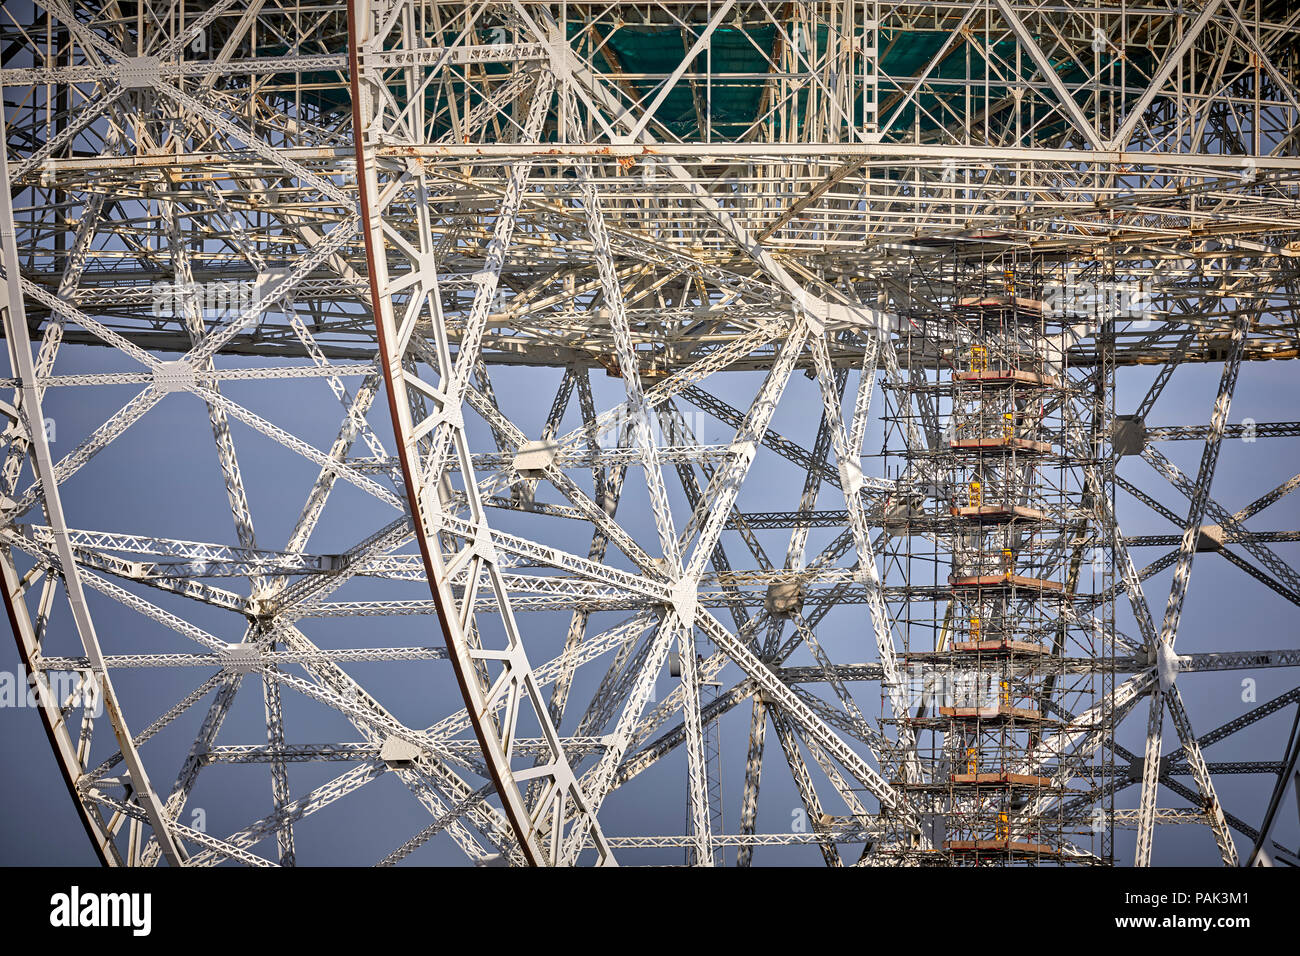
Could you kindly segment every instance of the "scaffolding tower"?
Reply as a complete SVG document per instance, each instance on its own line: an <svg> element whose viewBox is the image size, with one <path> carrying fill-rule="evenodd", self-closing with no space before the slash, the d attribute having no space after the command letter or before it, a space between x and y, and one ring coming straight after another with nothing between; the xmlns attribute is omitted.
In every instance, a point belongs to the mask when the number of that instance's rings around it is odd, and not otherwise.
<svg viewBox="0 0 1300 956"><path fill-rule="evenodd" d="M886 505L885 528L891 540L889 567L901 577L898 606L911 709L901 720L915 737L924 773L898 781L930 823L931 853L954 864L1058 863L1109 858L1104 820L1074 820L1065 811L1067 793L1101 787L1106 765L1071 761L1065 723L1095 707L1098 733L1107 728L1114 652L1111 565L1100 498L1109 494L1104 443L1106 414L1095 381L1107 373L1105 336L1099 336L1093 365L1075 369L1061 343L1078 316L1043 297L1054 285L1036 261L984 263L975 276L954 283L944 309L912 315L913 336L897 379L896 408L921 408L920 423L905 415L891 417L883 454L898 470L901 492Z"/></svg>

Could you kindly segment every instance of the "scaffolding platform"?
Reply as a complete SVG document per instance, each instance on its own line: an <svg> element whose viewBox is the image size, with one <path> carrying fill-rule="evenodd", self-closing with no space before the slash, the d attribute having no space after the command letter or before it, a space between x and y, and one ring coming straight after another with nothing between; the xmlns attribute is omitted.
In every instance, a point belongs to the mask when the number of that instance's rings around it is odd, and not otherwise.
<svg viewBox="0 0 1300 956"><path fill-rule="evenodd" d="M1005 572L1000 574L989 574L958 577L950 576L949 585L954 591L963 590L1000 590L1019 589L1037 591L1064 591L1064 585L1058 582L1018 574L1014 572Z"/></svg>
<svg viewBox="0 0 1300 956"><path fill-rule="evenodd" d="M982 505L952 506L949 513L954 517L977 523L1000 523L1016 521L1044 522L1048 520L1048 515L1039 509L1018 505Z"/></svg>
<svg viewBox="0 0 1300 956"><path fill-rule="evenodd" d="M930 651L912 651L904 653L903 658L910 662L959 665L981 657L993 657L1004 658L1027 657L1043 658L1050 654L1049 649L1041 643L1010 639L992 639L988 640L955 642L948 648Z"/></svg>
<svg viewBox="0 0 1300 956"><path fill-rule="evenodd" d="M957 707L939 707L939 716L960 720L979 720L983 721L1005 719L1023 720L1039 722L1043 719L1041 710L1014 707L1007 704L999 704L991 706Z"/></svg>
<svg viewBox="0 0 1300 956"><path fill-rule="evenodd" d="M1044 656L1050 653L1049 649L1041 644L1034 642L1009 639L957 642L953 643L953 651L992 655L1007 656L1027 655L1036 656Z"/></svg>
<svg viewBox="0 0 1300 956"><path fill-rule="evenodd" d="M1044 302L1038 299L1009 295L980 295L960 297L957 303L958 307L964 310L973 310L999 312L1013 310L1032 313L1035 318L1041 319L1044 311Z"/></svg>
<svg viewBox="0 0 1300 956"><path fill-rule="evenodd" d="M948 648L937 650L910 650L902 656L906 661L918 663L930 663L937 666L946 665L959 666L988 656L1002 659L1029 658L1043 659L1049 657L1051 652L1046 646L1035 641L1019 641L1001 637L1001 639L980 641L959 641Z"/></svg>
<svg viewBox="0 0 1300 956"><path fill-rule="evenodd" d="M953 439L948 442L949 448L955 451L976 452L999 452L1003 453L1018 452L1035 455L1044 455L1052 452L1052 447L1049 443L1020 437L987 437L970 439Z"/></svg>
<svg viewBox="0 0 1300 956"><path fill-rule="evenodd" d="M1066 788L1053 782L1050 778L1034 775L1003 772L988 772L972 774L950 774L948 778L929 781L910 781L892 780L891 785L906 790L921 793L950 793L959 789L963 798L969 798L973 792L984 791L1000 792L1015 790L1038 790L1063 792Z"/></svg>
<svg viewBox="0 0 1300 956"><path fill-rule="evenodd" d="M975 839L973 840L948 840L943 843L944 849L955 855L968 856L982 856L1008 858L1023 858L1060 857L1060 851L1046 844L1008 839Z"/></svg>
<svg viewBox="0 0 1300 956"><path fill-rule="evenodd" d="M1035 775L1006 772L988 772L984 773L967 773L951 774L949 778L950 782L957 785L968 785L980 787L1028 788L1049 789L1055 788L1051 778Z"/></svg>
<svg viewBox="0 0 1300 956"><path fill-rule="evenodd" d="M971 731L1002 729L1039 733L1061 727L1061 721L1051 718L1031 716L1034 712L1024 708L1027 712L1024 716L1007 713L993 713L989 716L958 716L954 715L910 716L902 719L915 730L931 730L949 732L957 725ZM883 718L884 723L896 723L894 718ZM970 708L976 710L996 711L996 708Z"/></svg>
<svg viewBox="0 0 1300 956"><path fill-rule="evenodd" d="M1053 376L1040 373L1013 369L1006 370L979 370L957 371L952 374L952 379L957 382L997 386L1021 385L1054 388L1058 387L1058 380Z"/></svg>

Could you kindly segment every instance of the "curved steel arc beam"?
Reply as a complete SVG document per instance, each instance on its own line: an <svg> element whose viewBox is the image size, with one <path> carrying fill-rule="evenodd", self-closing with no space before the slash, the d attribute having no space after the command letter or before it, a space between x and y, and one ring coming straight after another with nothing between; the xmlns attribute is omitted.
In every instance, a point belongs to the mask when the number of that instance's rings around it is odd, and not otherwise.
<svg viewBox="0 0 1300 956"><path fill-rule="evenodd" d="M121 866L123 862L113 841L113 836L98 811L83 797L75 782L84 771L77 754L77 745L71 738L67 724L49 693L42 692L38 696L40 719L58 762L60 773L100 863L105 866ZM8 549L0 553L0 588L3 592L3 601L25 674L35 675L39 652L32 622L21 597L21 580Z"/></svg>
<svg viewBox="0 0 1300 956"><path fill-rule="evenodd" d="M52 454L41 423L45 422L20 282L20 266L12 207L7 145L0 148L0 228L5 282L4 331L14 372L21 383L21 416L26 420L27 442L59 561L64 589L76 630L90 664L88 673L93 693L99 696L126 765L134 801L150 824L163 856L172 865L184 865L187 854L171 832L165 811L149 779L113 687L83 589L64 514ZM39 709L47 730L55 744L63 776L75 793L81 816L102 859L117 852L112 845L112 836L73 785L73 774L79 777L83 766L47 684L37 676L42 704ZM32 674L33 657L39 650L19 592L15 570L8 555L3 562L4 600L24 664Z"/></svg>
<svg viewBox="0 0 1300 956"><path fill-rule="evenodd" d="M558 865L577 858L583 847L566 846L576 839L591 843L602 866L615 861L563 748L528 658L498 573L476 484L463 425L458 387L473 361L475 349L463 340L454 367L444 337L436 344L441 376L439 383L419 383L418 394L440 398L432 429L412 421L412 397L403 360L414 322L404 316L400 329L392 298L386 292L389 283L383 212L372 126L377 113L363 64L366 52L383 51L383 38L375 35L376 16L368 0L348 0L349 58L355 156L371 303L399 460L414 529L442 631L464 701L490 775L525 858L531 865ZM470 546L478 571L494 581L506 637L503 649L485 649L473 633L473 588L459 607L450 585L438 539L442 506L438 485L443 473L442 462L458 459L479 535ZM407 291L424 297L437 332L442 321L433 251L427 228L421 228L421 255L411 268L426 273ZM512 767L514 730L521 711L530 713L548 747L546 758ZM434 466L426 469L421 459L417 429L432 436ZM479 297L491 298L496 274L479 290ZM513 223L513 211L504 208L497 220ZM499 724L495 716L503 696L508 702ZM501 668L489 686L487 664ZM542 786L521 788L521 781ZM529 803L524 790L536 797Z"/></svg>

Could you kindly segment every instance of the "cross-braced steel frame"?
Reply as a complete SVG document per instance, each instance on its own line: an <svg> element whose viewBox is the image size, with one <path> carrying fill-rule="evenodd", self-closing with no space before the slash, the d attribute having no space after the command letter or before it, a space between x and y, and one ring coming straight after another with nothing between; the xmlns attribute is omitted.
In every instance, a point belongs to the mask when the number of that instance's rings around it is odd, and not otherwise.
<svg viewBox="0 0 1300 956"><path fill-rule="evenodd" d="M1300 474L1234 511L1210 493L1221 458L1290 448L1300 423L1233 419L1238 380L1284 368L1300 347L1300 15L1276 0L582 3L410 0L35 0L0 11L5 146L0 207L7 373L0 536L5 608L59 767L98 855L107 865L443 861L543 865L824 860L829 865L1152 862L1173 824L1205 827L1222 862L1300 862L1277 839L1298 745L1274 762L1203 750L1300 706L1300 689L1204 715L1182 690L1200 674L1300 667L1295 634L1201 633L1184 613L1193 570L1291 612L1300 588L1288 551L1300 532L1263 529ZM909 680L918 661L948 676L971 662L994 697L973 717L951 700L917 703ZM1202 365L1219 379L1187 424L1162 425L1160 397L1179 367ZM1224 776L1254 774L1268 813L1221 798ZM980 324L1017 309L1033 318L1014 348ZM1199 442L1199 465L1161 449Z"/></svg>

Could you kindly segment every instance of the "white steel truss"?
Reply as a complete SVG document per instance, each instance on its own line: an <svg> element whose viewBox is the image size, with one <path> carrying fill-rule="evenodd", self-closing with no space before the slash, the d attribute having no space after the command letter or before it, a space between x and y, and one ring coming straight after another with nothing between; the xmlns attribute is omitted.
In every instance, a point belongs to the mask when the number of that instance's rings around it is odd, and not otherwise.
<svg viewBox="0 0 1300 956"><path fill-rule="evenodd" d="M921 744L904 651L916 601L954 604L947 582L921 583L898 553L900 514L920 540L952 533L918 504L941 497L948 411L936 383L976 341L955 315L974 289L1050 279L1067 303L1038 345L1042 367L1072 370L1047 420L1083 478L1059 489L1063 529L1044 561L1063 573L1060 631L1094 628L1096 653L1060 649L1037 736L1016 768L1052 783L1015 806L1008 823L1052 815L1054 863L1158 862L1166 826L1205 825L1224 864L1295 861L1276 835L1297 748L1262 741L1265 717L1300 706L1296 690L1234 712L1197 713L1187 682L1300 664L1294 635L1205 635L1185 612L1191 581L1246 572L1253 601L1300 604L1293 531L1267 520L1290 505L1299 422L1242 420L1232 402L1256 376L1300 355L1300 16L1274 0L1084 4L999 0L583 3L372 0L71 3L36 0L0 12L5 143L0 211L6 344L0 558L8 620L62 774L100 859L108 865L342 862L328 828L348 828L373 864L464 861L529 865L823 861L829 865L950 862L936 789L955 769ZM1214 475L1259 441L1289 464L1235 512ZM1223 367L1193 423L1161 425L1162 393L1179 368ZM1220 795L1222 775L1277 781L1262 822ZM893 430L909 465L890 469L881 442ZM1090 561L1109 569L1090 593L1079 570ZM1106 688L1072 713L1068 688ZM1210 746L1259 734L1244 754Z"/></svg>

